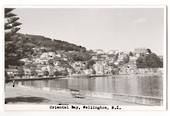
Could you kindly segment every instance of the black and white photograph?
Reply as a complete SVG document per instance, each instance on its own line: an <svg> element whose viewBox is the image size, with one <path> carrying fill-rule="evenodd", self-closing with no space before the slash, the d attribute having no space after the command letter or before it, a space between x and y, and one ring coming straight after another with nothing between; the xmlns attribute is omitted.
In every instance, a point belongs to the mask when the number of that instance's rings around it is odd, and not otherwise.
<svg viewBox="0 0 170 116"><path fill-rule="evenodd" d="M139 6L102 7L91 6L89 7L4 7L4 45L5 57L4 62L5 66L4 79L4 106L13 105L23 105L26 107L30 105L38 106L41 105L47 105L49 109L61 108L69 108L85 110L92 109L121 109L121 105L129 107L133 106L150 107L164 107L166 103L166 27L166 19L165 7L160 6L152 7Z"/></svg>

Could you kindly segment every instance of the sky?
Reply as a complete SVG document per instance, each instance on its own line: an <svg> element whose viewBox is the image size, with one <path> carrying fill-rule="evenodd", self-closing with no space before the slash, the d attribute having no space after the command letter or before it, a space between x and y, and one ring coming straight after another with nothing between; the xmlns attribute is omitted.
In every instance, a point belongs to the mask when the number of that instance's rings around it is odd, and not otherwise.
<svg viewBox="0 0 170 116"><path fill-rule="evenodd" d="M89 49L102 49L106 51L113 50L132 51L136 48L150 48L154 52L161 55L163 54L164 25L164 21L163 17L164 13L162 8L16 8L13 12L17 14L20 18L19 20L22 24L21 28L20 33L40 35L54 39L61 40L80 45Z"/></svg>

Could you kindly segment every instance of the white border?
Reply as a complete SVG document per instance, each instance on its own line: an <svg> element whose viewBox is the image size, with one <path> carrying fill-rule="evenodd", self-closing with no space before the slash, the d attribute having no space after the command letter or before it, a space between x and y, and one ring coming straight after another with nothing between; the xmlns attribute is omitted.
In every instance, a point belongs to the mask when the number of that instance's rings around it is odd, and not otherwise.
<svg viewBox="0 0 170 116"><path fill-rule="evenodd" d="M166 10L166 5L14 5L6 4L2 7L7 8L5 7L16 8L165 8Z"/></svg>
<svg viewBox="0 0 170 116"><path fill-rule="evenodd" d="M166 110L166 103L167 97L166 99L167 85L166 81L167 79L166 71L167 61L167 54L166 47L167 49L166 43L167 39L166 26L167 22L166 17L167 10L165 5L152 5L154 6L146 5L145 6L139 5L115 5L117 6L109 5L100 5L96 6L92 5L87 5L89 6L83 5L51 5L45 6L47 5L11 5L5 4L2 9L7 7L20 8L164 8L164 30L165 28L164 35L164 40L163 38L164 44L164 70L163 87L163 106L121 106L123 111L126 110L134 111L144 110L146 111L151 110L155 111L156 110ZM31 111L35 110L42 111L43 110L47 111L51 111L48 107L51 105L9 105L5 104L4 107L5 110L9 110L13 111L14 110L21 110L25 111L27 110ZM3 33L3 37L4 35L4 31L2 31ZM3 77L3 81L4 83L4 79ZM3 97L4 99L4 95L3 93ZM4 48L4 45L3 46Z"/></svg>

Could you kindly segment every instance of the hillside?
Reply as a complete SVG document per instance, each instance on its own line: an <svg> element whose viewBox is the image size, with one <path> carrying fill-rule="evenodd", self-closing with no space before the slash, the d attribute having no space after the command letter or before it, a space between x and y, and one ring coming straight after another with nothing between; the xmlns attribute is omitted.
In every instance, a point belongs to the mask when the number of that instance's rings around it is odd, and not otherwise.
<svg viewBox="0 0 170 116"><path fill-rule="evenodd" d="M57 40L53 40L50 38L48 38L43 36L37 35L21 34L17 34L17 38L16 36L15 38L18 43L22 43L24 47L25 46L29 45L27 46L38 47L44 47L48 48L52 50L58 50L73 51L86 51L86 48L81 46L76 45L71 43L65 42L67 41Z"/></svg>
<svg viewBox="0 0 170 116"><path fill-rule="evenodd" d="M33 52L33 48L37 47L38 48L42 47L46 48L47 51L54 51L61 50L66 52L73 51L77 53L81 53L86 55L86 54L88 55L85 47L79 46L65 41L59 40L53 40L49 38L43 36L37 35L23 34L19 33L17 34L11 38L5 37L5 59L6 67L8 64L13 65L19 65L19 63L17 63L17 59L26 58L24 57L29 57L31 56ZM83 57L84 59L84 56ZM86 56L85 57L86 59Z"/></svg>

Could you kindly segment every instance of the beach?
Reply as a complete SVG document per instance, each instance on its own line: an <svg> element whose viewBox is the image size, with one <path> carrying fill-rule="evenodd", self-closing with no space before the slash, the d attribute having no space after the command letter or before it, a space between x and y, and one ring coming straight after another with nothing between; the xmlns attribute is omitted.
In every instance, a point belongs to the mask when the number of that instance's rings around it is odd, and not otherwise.
<svg viewBox="0 0 170 116"><path fill-rule="evenodd" d="M57 90L47 90L49 89L42 90L37 88L33 88L22 86L18 86L12 87L12 84L6 84L5 91L5 100L6 104L47 104L64 105L74 104L81 105L134 105L140 105L138 104L128 102L124 102L111 99L103 98L88 97L80 98L73 97L70 93L70 92L65 91L61 90L55 91Z"/></svg>

